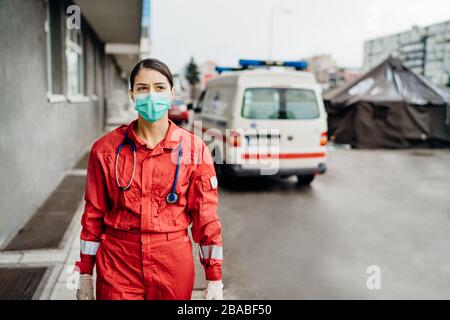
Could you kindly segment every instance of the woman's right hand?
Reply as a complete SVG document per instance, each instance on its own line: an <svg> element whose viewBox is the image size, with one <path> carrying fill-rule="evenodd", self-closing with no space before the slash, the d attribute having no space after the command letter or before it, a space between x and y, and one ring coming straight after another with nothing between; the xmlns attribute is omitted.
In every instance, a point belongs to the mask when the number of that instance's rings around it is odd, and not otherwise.
<svg viewBox="0 0 450 320"><path fill-rule="evenodd" d="M92 275L88 274L80 274L79 283L79 287L77 290L76 296L77 300L94 300L94 288Z"/></svg>

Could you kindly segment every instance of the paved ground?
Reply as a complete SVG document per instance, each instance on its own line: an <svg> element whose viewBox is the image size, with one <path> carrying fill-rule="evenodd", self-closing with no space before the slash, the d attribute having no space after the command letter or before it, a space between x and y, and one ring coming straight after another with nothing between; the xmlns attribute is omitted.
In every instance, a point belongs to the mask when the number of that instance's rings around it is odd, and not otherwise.
<svg viewBox="0 0 450 320"><path fill-rule="evenodd" d="M450 151L438 150L378 151L336 150L329 153L329 173L317 178L310 187L297 188L295 177L286 180L265 178L251 180L236 180L229 186L220 188L220 210L224 231L224 283L230 293L241 299L267 298L280 299L333 299L352 298L356 299L439 298L450 299ZM381 273L381 290L369 290L366 285L367 269L371 265L379 266Z"/></svg>
<svg viewBox="0 0 450 320"><path fill-rule="evenodd" d="M223 223L225 260L224 267L225 299L344 299L450 298L450 150L411 150L395 151L331 150L329 154L328 172L314 181L310 187L297 187L295 178L283 179L270 178L248 179L236 179L220 187L219 212ZM0 265L19 266L51 266L34 298L39 299L75 299L74 277L71 271L79 253L79 224L83 206L81 201L80 206L65 237L63 249L0 253ZM368 290L366 268L376 264L381 270L381 290ZM195 253L197 280L193 298L202 298L204 275ZM85 170L70 170L68 174L85 175Z"/></svg>
<svg viewBox="0 0 450 320"><path fill-rule="evenodd" d="M49 296L41 295L40 299L63 300L75 300L77 274L73 272L74 264L79 258L80 243L79 239L79 235L81 228L77 222L81 221L81 217L83 208L83 203L81 203L80 207L74 219L75 223L69 231L71 241L64 251L68 253L65 256L64 265L55 270L55 278L47 284ZM204 278L204 272L198 260L196 247L194 245L194 253L196 272L196 281L192 297L194 299L203 299L203 291L206 285ZM224 292L224 298L229 299L234 298L228 294L228 290Z"/></svg>

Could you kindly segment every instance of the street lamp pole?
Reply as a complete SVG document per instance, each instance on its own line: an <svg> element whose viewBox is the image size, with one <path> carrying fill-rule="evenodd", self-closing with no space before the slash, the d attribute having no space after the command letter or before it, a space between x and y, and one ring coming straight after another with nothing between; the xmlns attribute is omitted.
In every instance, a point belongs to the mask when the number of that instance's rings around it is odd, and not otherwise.
<svg viewBox="0 0 450 320"><path fill-rule="evenodd" d="M268 28L269 26L268 35L268 56L271 61L273 58L273 35L274 17L276 13L281 13L286 15L291 14L291 10L278 6L273 5L271 9L269 19L269 23ZM278 9L279 11L276 10Z"/></svg>

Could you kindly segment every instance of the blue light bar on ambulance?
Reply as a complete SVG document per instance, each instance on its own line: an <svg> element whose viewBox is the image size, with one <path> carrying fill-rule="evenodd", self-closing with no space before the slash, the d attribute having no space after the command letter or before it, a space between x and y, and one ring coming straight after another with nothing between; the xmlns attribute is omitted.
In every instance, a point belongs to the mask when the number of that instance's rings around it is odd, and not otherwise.
<svg viewBox="0 0 450 320"><path fill-rule="evenodd" d="M239 65L240 65L244 68L259 66L273 66L288 67L292 67L298 70L304 70L307 68L308 64L307 62L303 60L299 61L282 61L260 60L250 60L243 59L239 60Z"/></svg>
<svg viewBox="0 0 450 320"><path fill-rule="evenodd" d="M237 71L242 70L242 68L228 67L221 67L217 66L215 69L219 74L226 71Z"/></svg>

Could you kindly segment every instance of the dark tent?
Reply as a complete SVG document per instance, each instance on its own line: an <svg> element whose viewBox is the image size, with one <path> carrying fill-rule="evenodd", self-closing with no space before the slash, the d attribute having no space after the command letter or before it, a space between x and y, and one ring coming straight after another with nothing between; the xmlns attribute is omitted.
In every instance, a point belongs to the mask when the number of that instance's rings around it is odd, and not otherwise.
<svg viewBox="0 0 450 320"><path fill-rule="evenodd" d="M449 94L406 68L396 58L390 57L383 62L354 81L324 94L324 99L328 117L328 129L330 140L344 144L350 144L357 148L397 148L420 147L450 147L450 126L446 125L447 109L450 103L450 98Z"/></svg>

